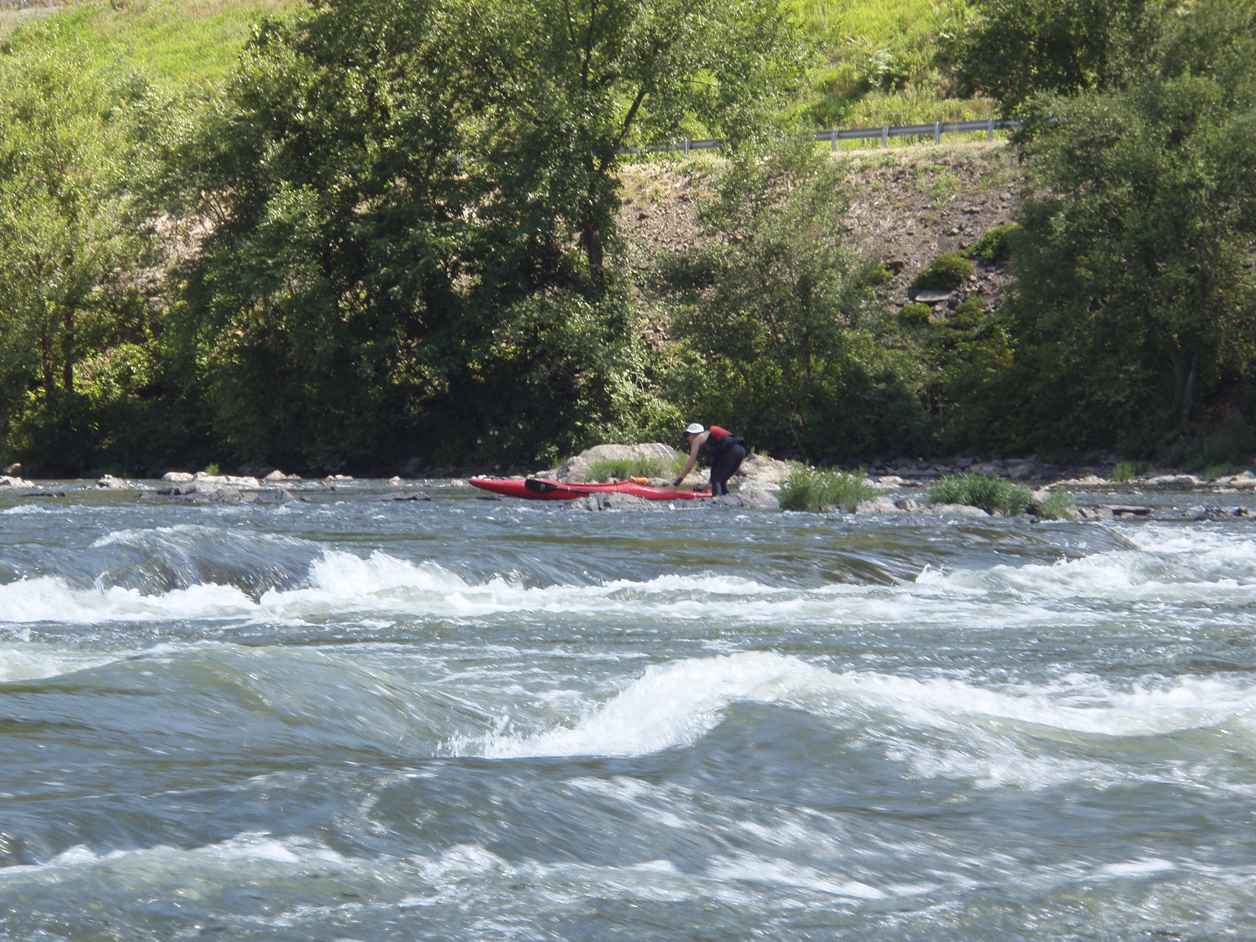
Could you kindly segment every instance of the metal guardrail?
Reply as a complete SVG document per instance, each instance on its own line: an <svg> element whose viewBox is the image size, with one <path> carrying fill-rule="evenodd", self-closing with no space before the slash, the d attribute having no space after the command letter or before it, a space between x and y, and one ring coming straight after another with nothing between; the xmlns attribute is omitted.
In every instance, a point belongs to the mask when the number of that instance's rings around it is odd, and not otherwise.
<svg viewBox="0 0 1256 942"><path fill-rule="evenodd" d="M974 133L985 132L992 141L996 130L1019 127L1021 122L1016 120L984 119L957 122L935 122L927 124L857 128L841 130L835 129L816 132L814 136L816 141L830 141L835 151L839 141L864 140L879 140L884 147L892 137L932 137L935 143L940 143L942 136L948 133ZM631 153L647 153L680 151L687 154L692 151L718 149L724 145L722 141L715 139L701 140L686 140L673 144L654 145Z"/></svg>

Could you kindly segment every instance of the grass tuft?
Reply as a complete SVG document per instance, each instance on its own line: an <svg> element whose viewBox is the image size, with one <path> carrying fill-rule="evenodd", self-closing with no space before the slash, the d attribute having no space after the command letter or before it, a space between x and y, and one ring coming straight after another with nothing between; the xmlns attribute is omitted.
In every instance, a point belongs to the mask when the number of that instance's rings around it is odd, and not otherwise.
<svg viewBox="0 0 1256 942"><path fill-rule="evenodd" d="M1062 491L1058 491L1050 494L1038 507L1038 515L1041 520L1073 520L1077 518L1078 514L1075 501L1071 494Z"/></svg>
<svg viewBox="0 0 1256 942"><path fill-rule="evenodd" d="M1111 482L1119 484L1128 483L1148 470L1148 464L1141 462L1127 462L1117 462L1112 473Z"/></svg>
<svg viewBox="0 0 1256 942"><path fill-rule="evenodd" d="M660 458L637 457L635 458L605 459L594 462L590 467L587 476L588 481L626 480L631 477L640 477L657 478L668 476L669 464Z"/></svg>
<svg viewBox="0 0 1256 942"><path fill-rule="evenodd" d="M992 514L997 513L1010 516L1025 512L1032 505L1032 494L1027 488L997 477L977 474L943 476L930 490L929 499L934 504L956 504L978 507Z"/></svg>
<svg viewBox="0 0 1256 942"><path fill-rule="evenodd" d="M781 509L794 511L821 512L837 509L853 513L860 502L875 496L876 490L867 484L862 474L804 468L800 467L794 470L781 489L778 497Z"/></svg>

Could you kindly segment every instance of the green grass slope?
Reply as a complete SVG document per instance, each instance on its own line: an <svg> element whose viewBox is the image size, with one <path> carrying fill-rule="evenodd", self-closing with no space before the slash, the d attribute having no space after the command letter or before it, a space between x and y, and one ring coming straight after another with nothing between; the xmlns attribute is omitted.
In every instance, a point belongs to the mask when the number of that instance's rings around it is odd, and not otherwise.
<svg viewBox="0 0 1256 942"><path fill-rule="evenodd" d="M990 101L956 98L944 54L946 38L961 29L971 14L968 0L785 0L799 24L815 43L819 55L807 96L797 106L807 121L819 128L918 123L988 117L994 113ZM91 50L102 67L138 71L156 85L189 90L227 77L252 28L263 15L282 13L302 7L302 0L31 0L25 9L17 9L16 0L0 0L0 40L76 42Z"/></svg>
<svg viewBox="0 0 1256 942"><path fill-rule="evenodd" d="M112 0L108 2L69 3L50 13L51 4L30 10L2 10L0 33L8 43L45 42L82 44L101 67L139 72L156 85L189 89L222 81L230 72L255 24L265 15L282 13L300 6L300 0Z"/></svg>
<svg viewBox="0 0 1256 942"><path fill-rule="evenodd" d="M985 118L995 114L992 101L954 97L954 80L945 57L947 40L961 31L973 15L968 0L787 0L799 24L818 46L821 60L814 71L809 99L801 104L811 122L821 127L897 125Z"/></svg>

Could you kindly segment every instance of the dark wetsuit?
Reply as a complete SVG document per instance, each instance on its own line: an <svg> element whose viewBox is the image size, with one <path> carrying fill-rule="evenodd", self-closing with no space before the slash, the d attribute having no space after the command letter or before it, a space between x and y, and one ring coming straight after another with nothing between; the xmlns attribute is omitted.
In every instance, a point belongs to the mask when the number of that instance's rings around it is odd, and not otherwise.
<svg viewBox="0 0 1256 942"><path fill-rule="evenodd" d="M711 493L716 496L728 494L727 481L738 469L747 454L744 443L725 429L716 424L709 427L709 436L702 447L711 465L710 478Z"/></svg>

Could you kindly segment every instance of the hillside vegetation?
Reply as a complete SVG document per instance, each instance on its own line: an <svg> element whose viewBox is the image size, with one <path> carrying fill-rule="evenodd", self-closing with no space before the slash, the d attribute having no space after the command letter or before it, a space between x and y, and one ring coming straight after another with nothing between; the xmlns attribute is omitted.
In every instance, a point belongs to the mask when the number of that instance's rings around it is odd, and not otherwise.
<svg viewBox="0 0 1256 942"><path fill-rule="evenodd" d="M492 463L532 467L595 441L672 439L687 417L721 422L764 451L832 464L961 451L1064 457L1098 449L1196 464L1248 461L1256 447L1256 0L602 0L597 5L548 0L115 0L0 15L0 457L48 472L155 471L176 463L379 470ZM1024 124L1014 140L831 151L810 139L815 128L934 120L1014 113ZM691 134L724 139L720 155L628 159L635 150Z"/></svg>
<svg viewBox="0 0 1256 942"><path fill-rule="evenodd" d="M180 88L191 88L223 81L234 66L254 27L264 16L281 14L300 6L300 0L115 0L111 3L91 2L56 3L51 0L37 0L19 11L16 0L6 0L11 9L0 9L0 36L24 24L33 25L56 12L57 24L44 41L80 45L95 68L139 72L148 82Z"/></svg>

